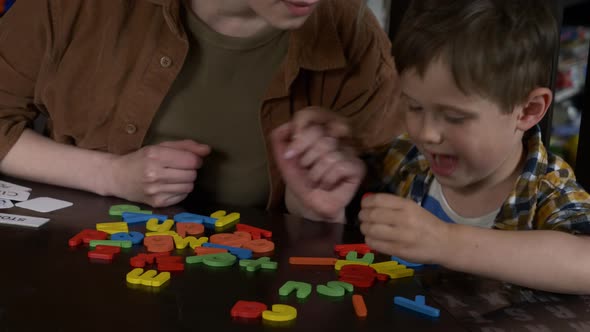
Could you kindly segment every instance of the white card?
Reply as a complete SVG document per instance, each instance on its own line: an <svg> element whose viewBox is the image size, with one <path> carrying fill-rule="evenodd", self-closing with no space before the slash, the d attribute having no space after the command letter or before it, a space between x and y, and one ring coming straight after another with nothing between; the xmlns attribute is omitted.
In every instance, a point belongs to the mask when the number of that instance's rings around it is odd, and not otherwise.
<svg viewBox="0 0 590 332"><path fill-rule="evenodd" d="M0 213L0 224L18 225L22 226L33 227L37 228L49 221L49 219L47 218L32 217L19 215L9 214Z"/></svg>
<svg viewBox="0 0 590 332"><path fill-rule="evenodd" d="M15 201L25 201L29 198L30 194L30 192L26 191L19 191L11 189L0 189L0 199L7 199Z"/></svg>
<svg viewBox="0 0 590 332"><path fill-rule="evenodd" d="M14 207L14 205L11 200L5 199L0 199L0 209L5 209Z"/></svg>
<svg viewBox="0 0 590 332"><path fill-rule="evenodd" d="M73 203L65 201L47 197L39 197L27 201L14 204L18 207L44 213L49 212L71 206Z"/></svg>
<svg viewBox="0 0 590 332"><path fill-rule="evenodd" d="M0 190L11 189L9 190L24 191L31 191L31 188L26 187L18 185L8 182L0 180Z"/></svg>

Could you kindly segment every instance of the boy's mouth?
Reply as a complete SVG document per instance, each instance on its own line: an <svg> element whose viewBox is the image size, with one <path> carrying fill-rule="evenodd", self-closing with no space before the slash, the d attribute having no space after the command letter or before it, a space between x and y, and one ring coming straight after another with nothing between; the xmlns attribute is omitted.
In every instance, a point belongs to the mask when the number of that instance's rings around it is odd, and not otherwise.
<svg viewBox="0 0 590 332"><path fill-rule="evenodd" d="M441 154L429 153L431 161L431 168L432 172L436 175L443 176L450 176L454 172L457 167L458 163L458 157L446 154Z"/></svg>

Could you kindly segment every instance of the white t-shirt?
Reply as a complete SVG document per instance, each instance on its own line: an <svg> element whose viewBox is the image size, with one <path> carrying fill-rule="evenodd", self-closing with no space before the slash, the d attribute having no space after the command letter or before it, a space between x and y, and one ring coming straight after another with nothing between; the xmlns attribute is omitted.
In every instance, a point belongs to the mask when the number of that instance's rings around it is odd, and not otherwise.
<svg viewBox="0 0 590 332"><path fill-rule="evenodd" d="M437 216L440 219L446 222L468 225L486 228L491 228L500 209L498 209L492 212L482 216L471 218L464 217L455 212L449 205L444 196L442 188L436 179L434 179L431 184L427 195L421 205L430 212Z"/></svg>

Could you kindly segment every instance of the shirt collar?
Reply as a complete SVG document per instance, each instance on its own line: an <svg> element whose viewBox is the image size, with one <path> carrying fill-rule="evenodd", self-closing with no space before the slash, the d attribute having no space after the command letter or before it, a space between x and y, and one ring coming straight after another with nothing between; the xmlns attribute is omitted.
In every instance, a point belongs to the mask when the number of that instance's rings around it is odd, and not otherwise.
<svg viewBox="0 0 590 332"><path fill-rule="evenodd" d="M336 11L332 7L340 4L330 1L324 1L319 3L314 12L301 27L290 32L289 44L285 60L279 73L273 81L265 96L265 99L284 97L289 95L289 88L302 69L313 71L327 71L346 67L347 63L342 41L334 14ZM179 12L180 0L145 0L163 7L166 21L172 31L181 37L185 34L180 21Z"/></svg>
<svg viewBox="0 0 590 332"><path fill-rule="evenodd" d="M529 229L533 227L533 222L535 207L537 203L538 182L541 176L547 172L548 164L548 154L542 142L540 128L538 125L529 130L523 137L523 141L526 151L526 158L522 172L516 182L513 190L508 197L502 207L498 216L503 220L497 220L495 227L503 229Z"/></svg>
<svg viewBox="0 0 590 332"><path fill-rule="evenodd" d="M522 175L520 175L530 181L532 178L536 178L540 174L546 173L548 162L548 157L547 152L543 145L541 135L540 127L537 125L526 132L523 138L527 154Z"/></svg>
<svg viewBox="0 0 590 332"><path fill-rule="evenodd" d="M181 4L180 2L185 0L144 0L157 5L162 6L163 10L164 19L169 28L178 38L182 39L186 38L184 30L180 17L180 8Z"/></svg>
<svg viewBox="0 0 590 332"><path fill-rule="evenodd" d="M343 43L336 27L336 21L333 16L334 11L327 8L321 7L331 5L329 2L320 3L313 14L308 18L302 27L292 32L290 43L290 51L287 56L287 64L294 67L298 66L305 69L316 71L323 71L337 69L345 67L347 63L343 48Z"/></svg>
<svg viewBox="0 0 590 332"><path fill-rule="evenodd" d="M425 156L420 152L416 146L412 144L411 148L406 155L406 162L400 168L401 174L421 174L429 172L430 168ZM406 133L400 137L405 140L410 140L408 135Z"/></svg>
<svg viewBox="0 0 590 332"><path fill-rule="evenodd" d="M343 47L343 43L338 29L336 20L333 16L335 11L329 6L339 5L328 1L320 2L314 13L306 20L303 26L290 32L289 44L286 57L279 73L275 78L265 96L265 99L285 97L289 95L290 86L298 75L301 69L313 71L325 71L343 68L347 65L347 62Z"/></svg>

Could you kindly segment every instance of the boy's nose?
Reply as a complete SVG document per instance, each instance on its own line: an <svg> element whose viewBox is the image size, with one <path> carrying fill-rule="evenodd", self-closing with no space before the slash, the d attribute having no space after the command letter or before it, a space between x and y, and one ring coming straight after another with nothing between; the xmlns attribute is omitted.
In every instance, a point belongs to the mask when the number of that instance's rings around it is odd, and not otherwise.
<svg viewBox="0 0 590 332"><path fill-rule="evenodd" d="M442 135L436 119L426 116L425 115L422 127L419 134L419 138L422 143L431 144L438 144L442 143Z"/></svg>

